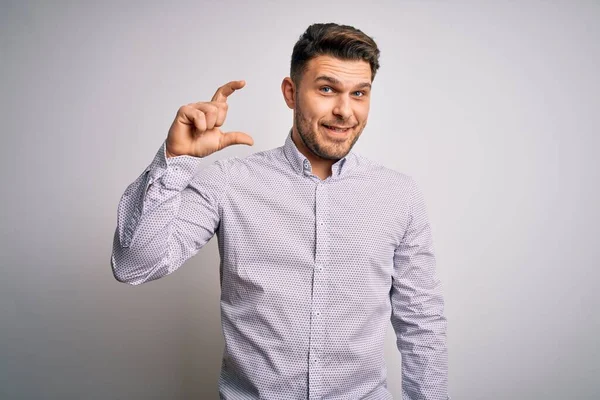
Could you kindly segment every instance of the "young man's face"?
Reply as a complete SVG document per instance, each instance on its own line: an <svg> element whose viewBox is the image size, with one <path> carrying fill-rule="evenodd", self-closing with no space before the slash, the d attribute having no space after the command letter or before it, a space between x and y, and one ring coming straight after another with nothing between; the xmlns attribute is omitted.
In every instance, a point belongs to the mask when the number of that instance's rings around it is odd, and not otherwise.
<svg viewBox="0 0 600 400"><path fill-rule="evenodd" d="M346 156L358 139L366 125L370 105L371 73L370 63L362 60L357 61L343 60L329 56L319 56L308 61L307 68L295 90L294 103L294 126L306 146L316 155L325 159L338 160Z"/></svg>

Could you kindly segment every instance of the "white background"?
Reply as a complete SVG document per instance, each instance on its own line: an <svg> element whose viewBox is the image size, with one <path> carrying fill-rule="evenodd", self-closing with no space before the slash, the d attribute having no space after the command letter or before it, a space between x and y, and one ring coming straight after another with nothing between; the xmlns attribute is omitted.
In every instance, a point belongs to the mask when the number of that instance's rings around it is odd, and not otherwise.
<svg viewBox="0 0 600 400"><path fill-rule="evenodd" d="M600 147L600 3L596 1L421 1L171 2L32 2L2 1L0 8L0 124L2 130L0 233L0 399L215 399L223 341L220 323L218 257L216 238L171 276L136 288L115 281L109 265L118 202L123 191L148 165L161 144L180 104L210 99L217 87L230 80L245 79L248 86L231 97L226 130L243 130L255 137L255 147L235 146L207 158L206 162L281 146L292 123L292 114L283 101L279 85L288 72L292 48L299 35L313 22L335 22L353 25L375 38L381 50L381 69L375 79L369 124L354 150L416 179L426 197L446 302L450 367L450 393L453 399L600 399L600 320L598 286L600 275L600 167L598 151ZM386 346L389 387L400 400L400 360L390 323Z"/></svg>

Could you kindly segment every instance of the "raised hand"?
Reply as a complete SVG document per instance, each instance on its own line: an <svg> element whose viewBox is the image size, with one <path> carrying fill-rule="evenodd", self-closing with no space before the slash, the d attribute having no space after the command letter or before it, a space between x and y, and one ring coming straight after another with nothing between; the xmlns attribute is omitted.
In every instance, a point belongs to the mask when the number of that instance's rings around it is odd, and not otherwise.
<svg viewBox="0 0 600 400"><path fill-rule="evenodd" d="M223 132L219 129L224 123L228 109L227 98L234 92L245 86L245 81L232 81L217 89L210 102L191 103L180 107L168 133L166 148L167 158L182 155L189 155L199 157L205 157L230 145L239 144L253 145L254 141L248 134L241 132Z"/></svg>

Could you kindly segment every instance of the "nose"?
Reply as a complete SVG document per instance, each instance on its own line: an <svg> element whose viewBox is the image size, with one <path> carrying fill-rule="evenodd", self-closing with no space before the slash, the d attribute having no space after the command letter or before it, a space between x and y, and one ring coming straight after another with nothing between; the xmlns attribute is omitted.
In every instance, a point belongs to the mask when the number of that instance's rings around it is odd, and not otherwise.
<svg viewBox="0 0 600 400"><path fill-rule="evenodd" d="M345 120L349 119L352 115L352 110L350 106L350 101L349 96L345 96L341 95L343 96L338 96L337 102L332 112L341 119Z"/></svg>

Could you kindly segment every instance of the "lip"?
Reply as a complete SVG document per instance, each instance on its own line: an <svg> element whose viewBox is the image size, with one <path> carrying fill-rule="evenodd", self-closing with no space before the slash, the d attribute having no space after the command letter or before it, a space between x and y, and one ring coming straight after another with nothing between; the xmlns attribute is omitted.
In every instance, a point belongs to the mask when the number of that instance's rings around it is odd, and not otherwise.
<svg viewBox="0 0 600 400"><path fill-rule="evenodd" d="M332 124L331 127L340 129L344 129L344 131L337 131L334 129L327 128L331 125L327 126L323 124L321 124L321 125L324 129L330 136L338 138L342 138L348 136L354 127L353 126L347 127L341 127L333 125Z"/></svg>
<svg viewBox="0 0 600 400"><path fill-rule="evenodd" d="M351 129L355 126L348 126L346 127L342 126L330 125L326 124L322 124L322 126L327 127L325 128L330 127L340 129Z"/></svg>

